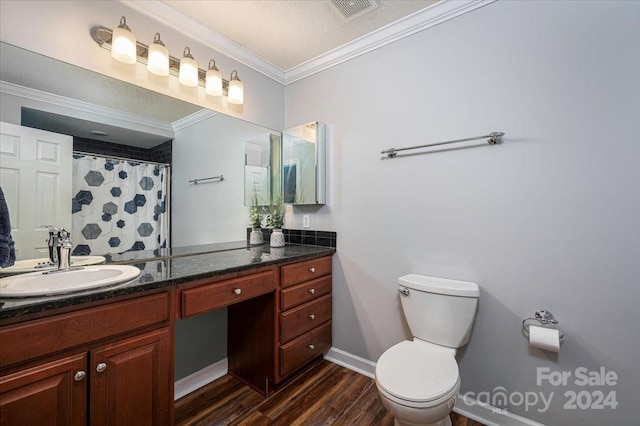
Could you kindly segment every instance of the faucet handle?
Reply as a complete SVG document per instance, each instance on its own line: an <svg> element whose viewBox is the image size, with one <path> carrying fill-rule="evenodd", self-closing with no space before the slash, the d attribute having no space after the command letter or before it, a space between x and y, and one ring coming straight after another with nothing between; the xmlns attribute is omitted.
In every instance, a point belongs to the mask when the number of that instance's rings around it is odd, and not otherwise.
<svg viewBox="0 0 640 426"><path fill-rule="evenodd" d="M71 244L71 234L63 228L61 228L58 233L58 245L69 244Z"/></svg>

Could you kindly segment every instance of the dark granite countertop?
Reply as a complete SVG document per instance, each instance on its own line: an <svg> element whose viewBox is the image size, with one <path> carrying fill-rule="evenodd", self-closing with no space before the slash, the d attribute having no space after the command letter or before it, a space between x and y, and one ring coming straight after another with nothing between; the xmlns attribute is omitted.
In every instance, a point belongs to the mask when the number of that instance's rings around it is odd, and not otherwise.
<svg viewBox="0 0 640 426"><path fill-rule="evenodd" d="M334 254L336 249L328 247L288 244L282 248L272 248L267 244L250 248L244 242L237 242L176 248L168 250L132 252L119 255L111 255L106 258L112 263L131 264L141 269L141 275L133 281L111 287L51 296L20 298L0 298L0 320L52 310L128 295L140 293L155 289L162 288L200 279L253 269L266 266L314 258Z"/></svg>

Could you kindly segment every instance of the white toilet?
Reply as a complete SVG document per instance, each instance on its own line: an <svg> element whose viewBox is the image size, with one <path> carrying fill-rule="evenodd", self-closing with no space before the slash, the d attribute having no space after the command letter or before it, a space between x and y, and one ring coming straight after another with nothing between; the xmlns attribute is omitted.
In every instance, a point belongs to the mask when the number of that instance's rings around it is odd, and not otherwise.
<svg viewBox="0 0 640 426"><path fill-rule="evenodd" d="M476 311L479 294L479 287L474 283L411 274L403 276L398 279L402 307L413 337L413 341L404 341L395 345L382 354L376 365L375 380L383 404L395 420L395 425L422 425L451 426L449 415L454 405L460 385L457 363L455 359L456 350L468 342Z"/></svg>

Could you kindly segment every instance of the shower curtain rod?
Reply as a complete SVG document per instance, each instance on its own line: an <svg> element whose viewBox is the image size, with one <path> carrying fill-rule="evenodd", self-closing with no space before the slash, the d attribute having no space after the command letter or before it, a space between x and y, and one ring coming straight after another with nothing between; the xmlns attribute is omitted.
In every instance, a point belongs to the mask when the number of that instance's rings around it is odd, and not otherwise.
<svg viewBox="0 0 640 426"><path fill-rule="evenodd" d="M72 154L77 154L82 155L102 158L107 159L119 160L123 161L132 162L144 163L165 166L171 166L171 163L163 163L145 160L135 159L110 155L106 155L74 150Z"/></svg>

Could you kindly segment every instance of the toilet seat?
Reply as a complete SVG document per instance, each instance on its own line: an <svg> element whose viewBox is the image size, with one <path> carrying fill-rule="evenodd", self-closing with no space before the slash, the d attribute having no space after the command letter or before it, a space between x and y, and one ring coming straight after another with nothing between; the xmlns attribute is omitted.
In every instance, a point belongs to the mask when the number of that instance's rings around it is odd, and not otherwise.
<svg viewBox="0 0 640 426"><path fill-rule="evenodd" d="M380 358L377 363L375 377L377 386L386 396L400 404L415 407L428 407L437 405L456 395L460 385L458 365L451 351L434 345L430 345L419 342L403 341L387 350Z"/></svg>

